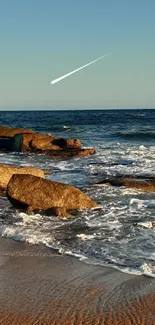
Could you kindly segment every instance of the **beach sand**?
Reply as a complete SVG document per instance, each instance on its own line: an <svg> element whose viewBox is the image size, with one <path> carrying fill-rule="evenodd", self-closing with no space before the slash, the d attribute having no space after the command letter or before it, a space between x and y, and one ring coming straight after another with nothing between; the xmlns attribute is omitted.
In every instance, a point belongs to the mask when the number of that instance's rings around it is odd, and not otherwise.
<svg viewBox="0 0 155 325"><path fill-rule="evenodd" d="M0 240L0 324L9 325L50 325L97 325L101 324L108 325L150 325L155 324L155 279L144 276L138 276L122 273L114 269L106 267L89 265L79 261L73 257L55 254L52 250L42 246L36 246L24 243L19 243L2 237Z"/></svg>

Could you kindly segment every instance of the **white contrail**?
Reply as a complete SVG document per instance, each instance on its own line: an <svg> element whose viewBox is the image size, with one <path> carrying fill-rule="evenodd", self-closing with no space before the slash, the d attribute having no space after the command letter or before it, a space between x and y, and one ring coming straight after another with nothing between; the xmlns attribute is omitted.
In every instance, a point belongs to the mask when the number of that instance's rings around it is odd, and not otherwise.
<svg viewBox="0 0 155 325"><path fill-rule="evenodd" d="M79 71L80 70L81 70L90 65L100 60L105 57L110 55L112 53L107 53L109 54L105 54L105 55L98 58L90 62L79 68L77 68L77 69L70 72L56 79L51 81L51 84L54 84L71 75Z"/></svg>

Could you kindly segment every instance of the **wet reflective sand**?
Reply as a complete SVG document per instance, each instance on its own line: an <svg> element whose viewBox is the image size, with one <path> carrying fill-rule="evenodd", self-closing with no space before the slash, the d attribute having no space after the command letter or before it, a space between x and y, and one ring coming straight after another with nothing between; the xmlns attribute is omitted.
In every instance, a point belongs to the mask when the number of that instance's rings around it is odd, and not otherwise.
<svg viewBox="0 0 155 325"><path fill-rule="evenodd" d="M121 273L113 269L89 265L80 262L74 258L65 256L55 255L48 249L42 247L29 245L15 242L5 239L0 239L0 324L13 325L47 325L97 325L101 324L108 325L150 325L155 324L155 279L143 276L137 276Z"/></svg>

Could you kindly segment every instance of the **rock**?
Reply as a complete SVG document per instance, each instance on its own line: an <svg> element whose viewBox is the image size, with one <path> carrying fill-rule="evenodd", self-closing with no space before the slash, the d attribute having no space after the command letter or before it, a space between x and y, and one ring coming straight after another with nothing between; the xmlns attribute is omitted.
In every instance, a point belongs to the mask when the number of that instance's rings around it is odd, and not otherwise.
<svg viewBox="0 0 155 325"><path fill-rule="evenodd" d="M12 204L18 207L25 208L29 207L32 211L38 209L42 210L46 210L51 208L55 208L57 213L61 215L68 210L83 209L87 209L97 207L97 203L93 201L85 194L77 188L70 185L60 183L44 179L43 178L31 175L24 175L14 174L10 180L8 184L6 193L8 198ZM66 210L63 210L58 208L62 208Z"/></svg>
<svg viewBox="0 0 155 325"><path fill-rule="evenodd" d="M6 190L8 183L13 174L31 174L37 176L44 177L44 171L43 171L40 169L26 166L24 167L18 167L20 168L4 165L5 164L0 164L0 189L2 190Z"/></svg>
<svg viewBox="0 0 155 325"><path fill-rule="evenodd" d="M77 158L79 157L83 157L95 154L96 152L97 151L93 148L88 148L84 149L80 149L64 150L59 151L61 150L54 151L50 150L50 151L48 150L44 152L50 156L50 157L55 158L64 158L62 159L77 157Z"/></svg>
<svg viewBox="0 0 155 325"><path fill-rule="evenodd" d="M55 145L63 149L81 149L81 143L79 139L72 139L74 140L70 139L58 138L53 140L53 145Z"/></svg>
<svg viewBox="0 0 155 325"><path fill-rule="evenodd" d="M114 177L105 180L97 184L99 184L117 186L124 186L128 188L134 188L149 192L154 192L155 190L155 179L144 179L128 178L118 177Z"/></svg>
<svg viewBox="0 0 155 325"><path fill-rule="evenodd" d="M2 126L0 126L0 150L5 151L25 152L36 153L43 153L47 154L52 158L60 158L79 157L91 155L95 153L95 148L83 148L79 139L68 139L56 137L46 134L35 133L34 131L27 129L14 129Z"/></svg>
<svg viewBox="0 0 155 325"><path fill-rule="evenodd" d="M85 157L86 156L95 154L96 152L95 148L85 148L87 149L82 149L76 152L75 153L77 157Z"/></svg>
<svg viewBox="0 0 155 325"><path fill-rule="evenodd" d="M41 151L43 152L49 150L60 150L60 147L56 145L54 145L52 144L50 139L46 138L41 140L36 139L38 140L33 140L30 146L32 151L34 152Z"/></svg>
<svg viewBox="0 0 155 325"><path fill-rule="evenodd" d="M20 143L20 151L23 152L30 152L41 151L47 148L55 138L52 136L51 136L44 134L35 133L33 134L20 134L16 135L15 140L16 141Z"/></svg>
<svg viewBox="0 0 155 325"><path fill-rule="evenodd" d="M34 133L36 134L25 134L17 135L15 136L16 142L20 142L21 143L20 147L20 151L23 152L30 152L43 153L47 154L52 158L64 158L79 157L91 155L95 153L95 149L91 148L81 149L81 144L80 140L76 139L72 140L71 139L57 138L47 135Z"/></svg>
<svg viewBox="0 0 155 325"><path fill-rule="evenodd" d="M0 149L3 151L20 151L18 142L16 142L14 137L18 134L22 134L24 133L31 134L35 132L33 130L25 129L15 128L11 128L3 126L0 126Z"/></svg>
<svg viewBox="0 0 155 325"><path fill-rule="evenodd" d="M38 151L39 152L43 152L53 150L74 149L81 149L81 145L80 140L76 139L72 140L71 139L57 138L49 135L43 134L36 133L32 134L19 134L15 136L15 142L20 143L20 151L23 152L29 151L30 152L34 152Z"/></svg>

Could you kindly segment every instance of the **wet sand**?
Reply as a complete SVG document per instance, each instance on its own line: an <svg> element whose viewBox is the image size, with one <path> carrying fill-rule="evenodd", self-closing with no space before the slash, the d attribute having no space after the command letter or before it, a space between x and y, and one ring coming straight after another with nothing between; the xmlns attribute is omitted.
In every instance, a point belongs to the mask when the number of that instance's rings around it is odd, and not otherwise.
<svg viewBox="0 0 155 325"><path fill-rule="evenodd" d="M50 249L40 246L33 246L23 243L18 243L14 241L2 238L0 240L0 324L11 325L95 325L103 324L104 325L150 325L155 324L155 279L144 276L139 276L129 275L110 268L85 264L72 257L63 256L53 253Z"/></svg>

